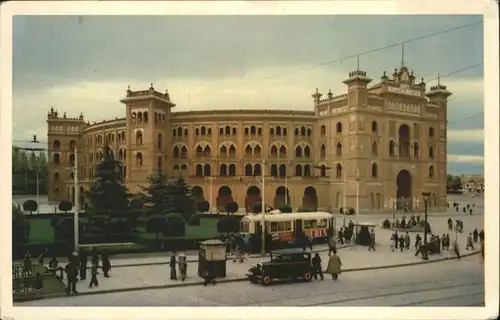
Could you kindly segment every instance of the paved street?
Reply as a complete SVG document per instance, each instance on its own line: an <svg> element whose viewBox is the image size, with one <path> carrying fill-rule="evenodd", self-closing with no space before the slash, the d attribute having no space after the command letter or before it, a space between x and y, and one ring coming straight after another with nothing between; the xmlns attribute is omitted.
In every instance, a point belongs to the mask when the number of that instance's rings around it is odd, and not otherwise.
<svg viewBox="0 0 500 320"><path fill-rule="evenodd" d="M459 261L453 260L439 263L401 268L344 273L337 282L327 278L323 281L313 281L309 283L278 284L267 287L244 282L221 284L214 286L194 286L169 289L148 290L108 294L90 295L34 301L18 304L24 306L480 306L484 305L484 269L477 255Z"/></svg>

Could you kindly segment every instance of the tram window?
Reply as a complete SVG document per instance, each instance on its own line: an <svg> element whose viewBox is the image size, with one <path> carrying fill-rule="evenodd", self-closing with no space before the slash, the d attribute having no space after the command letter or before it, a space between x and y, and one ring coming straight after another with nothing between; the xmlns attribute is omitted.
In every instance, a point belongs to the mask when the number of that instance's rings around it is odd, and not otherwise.
<svg viewBox="0 0 500 320"><path fill-rule="evenodd" d="M248 233L249 231L249 223L247 222L242 222L241 224L241 228L240 232Z"/></svg>
<svg viewBox="0 0 500 320"><path fill-rule="evenodd" d="M303 223L303 228L306 229L313 229L317 227L317 221L315 220L304 220Z"/></svg>
<svg viewBox="0 0 500 320"><path fill-rule="evenodd" d="M281 221L283 222L278 222L278 231L280 232L291 231L291 221Z"/></svg>
<svg viewBox="0 0 500 320"><path fill-rule="evenodd" d="M317 226L319 228L325 228L327 227L327 223L328 223L327 219L320 219Z"/></svg>
<svg viewBox="0 0 500 320"><path fill-rule="evenodd" d="M278 232L278 223L276 222L271 222L270 227L270 231L273 232Z"/></svg>

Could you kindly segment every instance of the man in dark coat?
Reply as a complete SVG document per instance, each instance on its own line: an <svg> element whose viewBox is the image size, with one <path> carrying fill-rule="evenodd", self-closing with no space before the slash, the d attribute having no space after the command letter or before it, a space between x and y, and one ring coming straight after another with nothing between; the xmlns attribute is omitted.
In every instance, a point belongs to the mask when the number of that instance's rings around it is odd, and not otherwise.
<svg viewBox="0 0 500 320"><path fill-rule="evenodd" d="M453 228L453 223L451 218L449 218L448 221L448 228L451 232Z"/></svg>
<svg viewBox="0 0 500 320"><path fill-rule="evenodd" d="M174 251L170 259L170 279L173 280L177 280L176 269L176 255L175 251Z"/></svg>
<svg viewBox="0 0 500 320"><path fill-rule="evenodd" d="M65 272L67 275L67 287L66 291L68 296L72 293L77 294L76 285L78 275L78 271L79 267L77 263L76 257L70 257L69 262L66 266L65 268Z"/></svg>
<svg viewBox="0 0 500 320"><path fill-rule="evenodd" d="M484 230L481 230L479 233L479 238L481 242L484 242Z"/></svg>
<svg viewBox="0 0 500 320"><path fill-rule="evenodd" d="M478 236L479 234L477 228L473 230L473 237L474 243L477 243L478 241Z"/></svg>
<svg viewBox="0 0 500 320"><path fill-rule="evenodd" d="M342 228L341 227L338 233L338 241L340 244L344 244L344 233Z"/></svg>
<svg viewBox="0 0 500 320"><path fill-rule="evenodd" d="M104 277L109 277L109 272L111 268L111 264L109 258L110 257L106 254L103 254L102 257L102 270L104 274Z"/></svg>
<svg viewBox="0 0 500 320"><path fill-rule="evenodd" d="M373 228L370 234L370 245L368 249L368 251L372 251L371 250L375 251L375 243L376 245L375 238L375 234Z"/></svg>
<svg viewBox="0 0 500 320"><path fill-rule="evenodd" d="M87 254L83 253L81 254L80 269L80 280L85 280L86 278L87 266L88 262L88 258Z"/></svg>
<svg viewBox="0 0 500 320"><path fill-rule="evenodd" d="M324 275L323 275L321 263L322 261L319 255L319 253L315 253L315 255L312 259L312 265L313 269L314 277L317 281L318 277L318 275L320 276L321 280L324 280Z"/></svg>
<svg viewBox="0 0 500 320"><path fill-rule="evenodd" d="M92 261L91 272L91 280L89 284L89 288L91 288L95 285L97 288L99 285L98 281L97 278L98 271L97 273L98 267L98 265L96 260L95 259Z"/></svg>

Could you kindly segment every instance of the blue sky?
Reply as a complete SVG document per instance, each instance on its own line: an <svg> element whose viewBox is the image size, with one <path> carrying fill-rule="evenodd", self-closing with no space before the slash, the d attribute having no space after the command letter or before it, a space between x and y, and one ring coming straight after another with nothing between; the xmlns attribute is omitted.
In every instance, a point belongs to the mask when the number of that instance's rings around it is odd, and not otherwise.
<svg viewBox="0 0 500 320"><path fill-rule="evenodd" d="M481 16L434 15L430 16L141 16L15 16L14 21L13 83L14 93L14 141L31 139L33 133L44 139L46 135L46 113L51 105L70 116L78 116L81 111L90 122L124 116L124 107L119 102L129 84L133 90L146 89L152 81L157 91L168 89L176 104L175 110L228 109L285 109L312 110L311 92L317 87L325 93L330 89L335 93L345 92L345 86L342 82L356 65L356 58L313 68L311 66L481 20ZM483 173L483 121L483 66L442 77L441 81L454 94L449 99L448 115L449 125L449 171ZM405 44L405 65L414 70L417 79L424 77L429 85L436 85L438 72L445 75L483 62L483 25L478 24L465 28ZM389 73L401 64L401 46L360 55L360 67L377 80L385 70Z"/></svg>

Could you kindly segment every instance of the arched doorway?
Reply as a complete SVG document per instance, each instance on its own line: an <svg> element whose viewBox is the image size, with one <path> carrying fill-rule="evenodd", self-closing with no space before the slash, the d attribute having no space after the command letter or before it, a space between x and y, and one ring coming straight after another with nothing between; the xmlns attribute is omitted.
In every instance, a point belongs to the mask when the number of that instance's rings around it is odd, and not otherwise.
<svg viewBox="0 0 500 320"><path fill-rule="evenodd" d="M402 210L406 207L411 208L412 206L411 201L412 203L412 178L410 173L406 170L401 170L397 176L397 209Z"/></svg>
<svg viewBox="0 0 500 320"><path fill-rule="evenodd" d="M222 212L224 212L226 204L233 201L231 189L227 186L223 186L219 188L217 197L216 202L217 209Z"/></svg>
<svg viewBox="0 0 500 320"><path fill-rule="evenodd" d="M286 187L282 186L281 186L276 189L274 201L274 208L278 208L283 205L286 204L290 205L290 195L289 191Z"/></svg>
<svg viewBox="0 0 500 320"><path fill-rule="evenodd" d="M307 186L304 191L304 195L302 201L302 207L304 208L317 209L317 202L318 202L316 189L311 186Z"/></svg>
<svg viewBox="0 0 500 320"><path fill-rule="evenodd" d="M253 208L255 204L261 201L261 193L260 189L256 186L250 186L247 190L245 201L245 207L247 212L253 212Z"/></svg>
<svg viewBox="0 0 500 320"><path fill-rule="evenodd" d="M199 186L194 186L191 191L191 195L194 200L200 202L205 200L204 197L203 189Z"/></svg>

